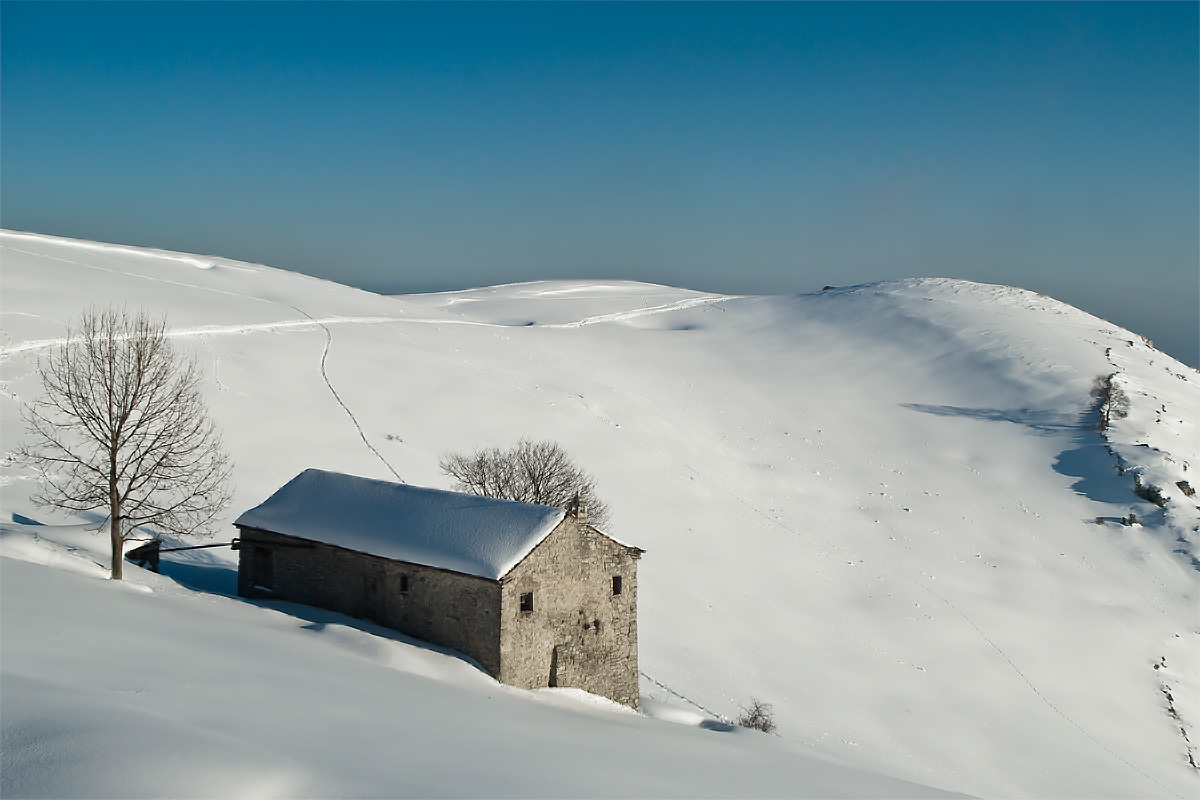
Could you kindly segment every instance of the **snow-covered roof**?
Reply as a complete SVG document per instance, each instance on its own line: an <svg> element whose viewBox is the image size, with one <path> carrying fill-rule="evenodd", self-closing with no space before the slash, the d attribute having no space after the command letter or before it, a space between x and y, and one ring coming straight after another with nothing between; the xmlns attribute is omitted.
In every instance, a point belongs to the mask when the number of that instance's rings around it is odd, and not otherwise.
<svg viewBox="0 0 1200 800"><path fill-rule="evenodd" d="M374 555L497 580L508 572L557 526L566 515L563 509L419 487L309 468L286 484L260 505L243 513L234 523L329 544Z"/></svg>

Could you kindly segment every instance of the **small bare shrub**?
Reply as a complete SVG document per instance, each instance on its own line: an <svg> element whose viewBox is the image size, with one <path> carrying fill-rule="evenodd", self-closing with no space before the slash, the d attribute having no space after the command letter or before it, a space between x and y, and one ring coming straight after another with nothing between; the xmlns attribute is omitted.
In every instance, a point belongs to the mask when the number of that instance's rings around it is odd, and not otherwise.
<svg viewBox="0 0 1200 800"><path fill-rule="evenodd" d="M739 726L761 731L765 733L772 733L776 728L772 705L752 697L749 707L742 707L742 713L735 721Z"/></svg>
<svg viewBox="0 0 1200 800"><path fill-rule="evenodd" d="M1135 481L1134 491L1139 497L1160 507L1164 507L1169 500L1162 494L1162 490L1158 486L1151 484L1142 484L1139 476Z"/></svg>

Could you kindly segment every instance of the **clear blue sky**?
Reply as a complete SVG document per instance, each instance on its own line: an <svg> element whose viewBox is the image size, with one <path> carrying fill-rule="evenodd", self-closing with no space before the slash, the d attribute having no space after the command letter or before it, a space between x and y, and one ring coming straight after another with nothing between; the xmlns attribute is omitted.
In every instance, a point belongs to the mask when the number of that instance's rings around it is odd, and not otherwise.
<svg viewBox="0 0 1200 800"><path fill-rule="evenodd" d="M1138 331L1192 366L1200 363L1200 97L1197 2L1172 3L275 3L23 3L0 3L0 224L9 228L228 256L293 269L379 291L426 291L541 278L625 278L739 293L793 293L895 277L947 276L1022 286L1055 296Z"/></svg>

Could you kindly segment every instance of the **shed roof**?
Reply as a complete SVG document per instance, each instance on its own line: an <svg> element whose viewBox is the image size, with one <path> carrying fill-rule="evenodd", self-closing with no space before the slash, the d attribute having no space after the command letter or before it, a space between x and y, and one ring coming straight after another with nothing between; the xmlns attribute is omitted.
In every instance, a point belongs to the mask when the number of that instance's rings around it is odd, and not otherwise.
<svg viewBox="0 0 1200 800"><path fill-rule="evenodd" d="M308 469L284 485L263 503L239 516L235 524L335 545L373 555L495 579L502 577L527 555L563 520L566 511L551 507L475 496L313 469Z"/></svg>

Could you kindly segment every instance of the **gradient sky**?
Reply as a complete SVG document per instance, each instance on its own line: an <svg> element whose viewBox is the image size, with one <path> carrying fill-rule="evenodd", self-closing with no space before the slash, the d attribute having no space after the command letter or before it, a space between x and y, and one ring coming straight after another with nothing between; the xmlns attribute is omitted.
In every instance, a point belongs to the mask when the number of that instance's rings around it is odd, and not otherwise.
<svg viewBox="0 0 1200 800"><path fill-rule="evenodd" d="M1064 300L1153 338L1159 347L1194 366L1200 364L1200 3L1172 3L291 3L5 3L0 3L0 223L6 228L220 255L292 269L381 292L429 291L544 278L625 278L733 293L794 293L896 277L945 276L1023 286Z"/></svg>

